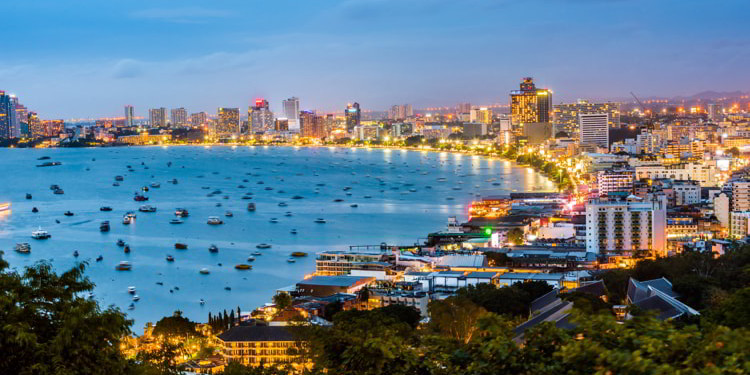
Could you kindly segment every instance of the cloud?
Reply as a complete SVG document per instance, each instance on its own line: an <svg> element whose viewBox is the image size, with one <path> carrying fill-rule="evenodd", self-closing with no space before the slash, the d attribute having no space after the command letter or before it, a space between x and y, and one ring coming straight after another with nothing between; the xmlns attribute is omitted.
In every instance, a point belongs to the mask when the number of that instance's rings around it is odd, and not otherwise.
<svg viewBox="0 0 750 375"><path fill-rule="evenodd" d="M133 78L138 77L143 75L145 70L144 63L136 60L130 59L123 59L115 63L112 74L113 78Z"/></svg>
<svg viewBox="0 0 750 375"><path fill-rule="evenodd" d="M132 17L141 19L162 21L176 23L204 23L211 19L232 17L232 13L224 10L216 9L211 9L199 7L184 7L182 8L154 8L141 10L131 13Z"/></svg>

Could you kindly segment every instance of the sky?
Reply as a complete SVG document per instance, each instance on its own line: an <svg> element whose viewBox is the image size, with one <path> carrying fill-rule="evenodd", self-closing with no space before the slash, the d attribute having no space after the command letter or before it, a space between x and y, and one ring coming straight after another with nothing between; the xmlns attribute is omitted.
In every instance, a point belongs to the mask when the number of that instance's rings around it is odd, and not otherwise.
<svg viewBox="0 0 750 375"><path fill-rule="evenodd" d="M689 95L706 90L725 91L750 91L750 0L437 0L202 0L17 0L5 2L0 27L0 90L17 94L23 103L44 118L90 118L123 115L124 104L134 105L137 116L145 116L149 107L185 107L190 112L206 111L215 114L217 106L246 108L257 96L270 100L272 110L280 111L283 98L299 96L302 109L342 110L348 102L358 101L364 110L385 110L394 104L409 103L418 108L469 102L479 105L507 103L509 90L517 89L521 77L533 76L538 85L554 90L554 103L583 99L625 98L632 91L643 97Z"/></svg>

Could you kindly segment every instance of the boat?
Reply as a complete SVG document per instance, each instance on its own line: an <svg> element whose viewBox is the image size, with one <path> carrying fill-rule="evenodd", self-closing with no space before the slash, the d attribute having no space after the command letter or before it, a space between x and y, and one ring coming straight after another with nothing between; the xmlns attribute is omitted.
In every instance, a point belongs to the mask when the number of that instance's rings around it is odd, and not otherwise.
<svg viewBox="0 0 750 375"><path fill-rule="evenodd" d="M77 250L73 252L73 256L76 257L80 256L79 255L79 253Z"/></svg>
<svg viewBox="0 0 750 375"><path fill-rule="evenodd" d="M111 185L115 187L117 187L121 185L117 182L115 182Z"/></svg>
<svg viewBox="0 0 750 375"><path fill-rule="evenodd" d="M115 181L122 181L124 180L123 176L119 175L118 175L116 176L115 177Z"/></svg>
<svg viewBox="0 0 750 375"><path fill-rule="evenodd" d="M168 262L172 262L174 261L174 257L170 255L168 255L167 254L166 259Z"/></svg>
<svg viewBox="0 0 750 375"><path fill-rule="evenodd" d="M210 272L207 268L203 268L201 269L200 269L199 273L205 275L209 274Z"/></svg>
<svg viewBox="0 0 750 375"><path fill-rule="evenodd" d="M208 249L210 253L218 253L219 249L216 245L212 244L213 245L210 245Z"/></svg>
<svg viewBox="0 0 750 375"><path fill-rule="evenodd" d="M160 188L160 184L156 182L150 184L151 188Z"/></svg>
<svg viewBox="0 0 750 375"><path fill-rule="evenodd" d="M226 217L233 217L233 215L232 211L226 211L225 214Z"/></svg>
<svg viewBox="0 0 750 375"><path fill-rule="evenodd" d="M149 198L143 195L137 194L133 197L134 201L142 202L143 201L148 201Z"/></svg>
<svg viewBox="0 0 750 375"><path fill-rule="evenodd" d="M121 271L128 271L132 269L132 264L131 266L130 262L125 261L121 261L115 268L116 270Z"/></svg>
<svg viewBox="0 0 750 375"><path fill-rule="evenodd" d="M177 208L175 212L176 217L177 216L184 217L188 217L189 215L189 213L187 209Z"/></svg>
<svg viewBox="0 0 750 375"><path fill-rule="evenodd" d="M254 256L260 256L263 254L259 251L254 251L256 252L250 253Z"/></svg>
<svg viewBox="0 0 750 375"><path fill-rule="evenodd" d="M124 240L120 239L118 239L116 243L116 245L120 247L124 247L125 245L125 244Z"/></svg>
<svg viewBox="0 0 750 375"><path fill-rule="evenodd" d="M292 229L290 232L291 234L295 234L296 235L298 233L296 229Z"/></svg>
<svg viewBox="0 0 750 375"><path fill-rule="evenodd" d="M130 253L130 249L129 245L125 245L123 251L124 249L124 253Z"/></svg>
<svg viewBox="0 0 750 375"><path fill-rule="evenodd" d="M292 252L291 255L293 257L306 257L308 254L304 252L296 251L294 252Z"/></svg>
<svg viewBox="0 0 750 375"><path fill-rule="evenodd" d="M261 249L268 249L272 247L270 244L262 243L257 245L256 244L256 248Z"/></svg>
<svg viewBox="0 0 750 375"><path fill-rule="evenodd" d="M54 191L55 190L59 190L60 188L60 186L56 184L52 184L51 186L50 184L50 190Z"/></svg>
<svg viewBox="0 0 750 375"><path fill-rule="evenodd" d="M300 199L303 199L304 197L297 195L294 196L290 198L296 200Z"/></svg>
<svg viewBox="0 0 750 375"><path fill-rule="evenodd" d="M256 205L253 203L248 203L247 208L248 211L255 211L256 209Z"/></svg>
<svg viewBox="0 0 750 375"><path fill-rule="evenodd" d="M355 208L359 207L358 206L358 204L351 204L350 207Z"/></svg>
<svg viewBox="0 0 750 375"><path fill-rule="evenodd" d="M97 262L99 262L103 260L103 256L101 255L99 255L96 259Z"/></svg>
<svg viewBox="0 0 750 375"><path fill-rule="evenodd" d="M33 207L32 209L32 213L38 213L39 211L37 207Z"/></svg>
<svg viewBox="0 0 750 375"><path fill-rule="evenodd" d="M141 298L137 295L134 295L132 298L132 299L134 302L138 302L140 299Z"/></svg>
<svg viewBox="0 0 750 375"><path fill-rule="evenodd" d="M108 206L102 206L101 208L100 206L100 211L105 212L113 211L112 210L112 208Z"/></svg>
<svg viewBox="0 0 750 375"><path fill-rule="evenodd" d="M131 294L135 294L136 292L136 287L134 286L129 286L128 289L128 293Z"/></svg>
<svg viewBox="0 0 750 375"><path fill-rule="evenodd" d="M31 235L33 239L42 240L51 238L51 235L40 227L37 230L33 231Z"/></svg>
<svg viewBox="0 0 750 375"><path fill-rule="evenodd" d="M276 218L272 218L268 221L271 223L278 223L278 219Z"/></svg>
<svg viewBox="0 0 750 375"><path fill-rule="evenodd" d="M231 287L227 286L223 288L226 289L224 290L231 291Z"/></svg>
<svg viewBox="0 0 750 375"><path fill-rule="evenodd" d="M248 262L252 262L255 261L256 258L252 256L248 257L247 260Z"/></svg>
<svg viewBox="0 0 750 375"><path fill-rule="evenodd" d="M25 196L26 199L28 200L32 199L32 195L29 193L28 192Z"/></svg>
<svg viewBox="0 0 750 375"><path fill-rule="evenodd" d="M326 220L322 218L317 218L315 221L315 223L326 223Z"/></svg>
<svg viewBox="0 0 750 375"><path fill-rule="evenodd" d="M130 224L132 221L131 217L126 215L127 216L123 216L122 223L126 225Z"/></svg>
<svg viewBox="0 0 750 375"><path fill-rule="evenodd" d="M200 305L205 305L205 301L204 299L200 299L199 301Z"/></svg>
<svg viewBox="0 0 750 375"><path fill-rule="evenodd" d="M223 224L223 222L219 217L215 216L209 216L207 222L210 225L219 225Z"/></svg>
<svg viewBox="0 0 750 375"><path fill-rule="evenodd" d="M26 254L30 253L31 251L31 247L29 243L17 243L15 246L14 250L19 253Z"/></svg>
<svg viewBox="0 0 750 375"><path fill-rule="evenodd" d="M38 158L36 159L38 160L48 160L51 158L48 156L42 156Z"/></svg>
<svg viewBox="0 0 750 375"><path fill-rule="evenodd" d="M58 166L62 164L63 163L55 161L53 162L44 162L35 166L39 167L43 167Z"/></svg>
<svg viewBox="0 0 750 375"><path fill-rule="evenodd" d="M149 191L149 187L148 186L144 186L140 189L144 192L148 192Z"/></svg>
<svg viewBox="0 0 750 375"><path fill-rule="evenodd" d="M139 207L139 211L142 212L146 212L151 213L156 212L157 208L153 206L149 205L143 205Z"/></svg>
<svg viewBox="0 0 750 375"><path fill-rule="evenodd" d="M287 207L288 205L288 204L284 202L282 202L278 203L278 206L281 207Z"/></svg>
<svg viewBox="0 0 750 375"><path fill-rule="evenodd" d="M174 249L186 250L188 247L188 245L183 243L175 243L174 247L176 248Z"/></svg>
<svg viewBox="0 0 750 375"><path fill-rule="evenodd" d="M128 310L133 310L135 309L135 305L136 304L132 303L128 306Z"/></svg>
<svg viewBox="0 0 750 375"><path fill-rule="evenodd" d="M293 216L292 215L292 212L288 212L290 211L286 212L284 216L289 217Z"/></svg>
<svg viewBox="0 0 750 375"><path fill-rule="evenodd" d="M182 224L183 222L182 220L175 218L170 221L170 224Z"/></svg>
<svg viewBox="0 0 750 375"><path fill-rule="evenodd" d="M110 225L109 221L102 221L100 225L100 231L103 232L109 232L110 230Z"/></svg>
<svg viewBox="0 0 750 375"><path fill-rule="evenodd" d="M235 269L240 270L248 270L252 269L252 266L247 264L237 264L236 266L235 264Z"/></svg>
<svg viewBox="0 0 750 375"><path fill-rule="evenodd" d="M289 263L294 263L297 261L293 258L288 258L287 261Z"/></svg>
<svg viewBox="0 0 750 375"><path fill-rule="evenodd" d="M6 211L10 210L11 204L12 203L0 203L0 212Z"/></svg>
<svg viewBox="0 0 750 375"><path fill-rule="evenodd" d="M68 216L74 216L74 213L70 211L67 211L63 213L65 214L63 215Z"/></svg>
<svg viewBox="0 0 750 375"><path fill-rule="evenodd" d="M57 195L62 195L64 194L64 190L62 189L57 189L52 192Z"/></svg>

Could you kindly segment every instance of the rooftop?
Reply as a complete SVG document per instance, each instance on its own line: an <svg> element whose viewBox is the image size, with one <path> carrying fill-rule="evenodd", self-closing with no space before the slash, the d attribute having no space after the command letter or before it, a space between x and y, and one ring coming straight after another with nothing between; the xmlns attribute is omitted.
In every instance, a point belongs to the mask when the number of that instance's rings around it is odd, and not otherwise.
<svg viewBox="0 0 750 375"><path fill-rule="evenodd" d="M362 281L373 279L372 277L346 276L314 276L310 278L301 281L296 285L308 285L331 286L337 286L346 287L354 285Z"/></svg>
<svg viewBox="0 0 750 375"><path fill-rule="evenodd" d="M295 331L294 327L274 326L256 326L235 326L217 336L218 339L225 342L252 342L275 341L296 341L294 331Z"/></svg>

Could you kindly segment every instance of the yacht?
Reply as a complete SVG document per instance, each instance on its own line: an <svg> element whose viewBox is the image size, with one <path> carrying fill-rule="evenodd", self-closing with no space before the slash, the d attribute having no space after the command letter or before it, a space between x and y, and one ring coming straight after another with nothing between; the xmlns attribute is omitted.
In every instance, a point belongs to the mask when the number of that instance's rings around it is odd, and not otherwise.
<svg viewBox="0 0 750 375"><path fill-rule="evenodd" d="M212 244L208 249L210 253L218 253L219 249L216 245Z"/></svg>
<svg viewBox="0 0 750 375"><path fill-rule="evenodd" d="M51 236L48 232L44 230L39 227L40 228L32 232L32 238L38 240L49 239Z"/></svg>
<svg viewBox="0 0 750 375"><path fill-rule="evenodd" d="M257 245L256 244L256 248L261 249L267 249L271 248L271 246L270 244L262 243Z"/></svg>
<svg viewBox="0 0 750 375"><path fill-rule="evenodd" d="M156 212L157 208L153 206L149 205L142 205L139 209L140 212L144 212L151 213Z"/></svg>
<svg viewBox="0 0 750 375"><path fill-rule="evenodd" d="M174 261L174 257L170 255L168 255L167 254L166 259L168 262L172 262Z"/></svg>
<svg viewBox="0 0 750 375"><path fill-rule="evenodd" d="M315 221L315 223L326 223L326 220L323 218L317 218Z"/></svg>
<svg viewBox="0 0 750 375"><path fill-rule="evenodd" d="M206 268L201 268L199 272L201 274L206 275L210 273L210 271Z"/></svg>
<svg viewBox="0 0 750 375"><path fill-rule="evenodd" d="M27 254L30 253L31 249L31 247L29 243L20 243L16 244L14 249L15 251L23 254Z"/></svg>
<svg viewBox="0 0 750 375"><path fill-rule="evenodd" d="M132 269L132 264L131 266L130 262L125 261L121 261L115 268L119 271L123 271L127 270L128 271Z"/></svg>
<svg viewBox="0 0 750 375"><path fill-rule="evenodd" d="M134 286L129 286L128 289L128 293L131 294L135 294L136 292L136 287Z"/></svg>
<svg viewBox="0 0 750 375"><path fill-rule="evenodd" d="M207 222L210 225L218 225L223 224L223 222L219 217L215 216L209 216Z"/></svg>
<svg viewBox="0 0 750 375"><path fill-rule="evenodd" d="M170 224L182 224L183 222L182 220L175 218L170 221Z"/></svg>

